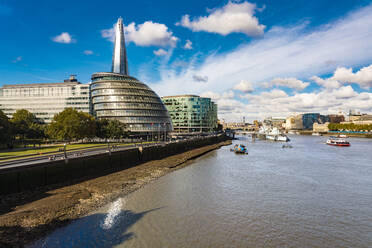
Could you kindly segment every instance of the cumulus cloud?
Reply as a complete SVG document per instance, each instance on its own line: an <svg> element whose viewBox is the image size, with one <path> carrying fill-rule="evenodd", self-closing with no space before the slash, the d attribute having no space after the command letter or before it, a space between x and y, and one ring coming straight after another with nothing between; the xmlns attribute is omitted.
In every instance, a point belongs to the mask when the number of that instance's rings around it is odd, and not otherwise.
<svg viewBox="0 0 372 248"><path fill-rule="evenodd" d="M258 19L254 15L257 9L256 5L245 1L241 3L230 1L225 6L210 11L209 15L195 18L191 21L189 15L184 15L181 19L181 21L176 23L176 24L190 29L195 32L203 31L207 32L216 33L223 35L227 35L231 33L243 33L249 36L258 36L263 34L265 26L259 23Z"/></svg>
<svg viewBox="0 0 372 248"><path fill-rule="evenodd" d="M291 77L289 78L275 78L268 83L263 83L263 86L267 88L270 88L274 86L280 86L289 88L294 89L300 91L306 88L310 83L301 81L301 80Z"/></svg>
<svg viewBox="0 0 372 248"><path fill-rule="evenodd" d="M172 46L172 47L176 46L178 40L168 28L166 25L150 21L147 21L142 24L137 25L133 22L128 25L124 27L125 33L125 37L127 42L132 42L139 46L161 46L163 47L168 46ZM107 29L102 30L101 33L102 37L111 40L109 41L114 41L115 35L115 24L113 28Z"/></svg>
<svg viewBox="0 0 372 248"><path fill-rule="evenodd" d="M208 77L206 76L194 75L193 78L194 81L199 82L208 82Z"/></svg>
<svg viewBox="0 0 372 248"><path fill-rule="evenodd" d="M343 18L312 30L305 30L303 25L292 27L275 27L268 31L264 38L238 47L234 50L220 54L214 53L201 60L197 58L193 58L189 61L189 65L184 67L180 70L164 67L160 72L161 79L157 82L153 82L152 87L158 92L164 95L186 92L192 92L196 94L213 89L224 91L232 88L243 78L252 83L253 87L258 87L259 82L267 82L274 78L284 78L289 76L297 78L308 78L314 75L320 75L334 71L338 64L325 65L325 61L339 61L350 66L355 66L370 62L370 55L365 51L372 51L372 43L367 41L372 40L372 6L368 6L343 17ZM196 85L193 81L193 75L201 75L208 76L208 82L202 85Z"/></svg>
<svg viewBox="0 0 372 248"><path fill-rule="evenodd" d="M312 76L310 79L317 83L319 85L326 88L336 88L340 87L341 84L338 81L331 78L325 79L323 79L317 76Z"/></svg>
<svg viewBox="0 0 372 248"><path fill-rule="evenodd" d="M372 87L372 65L369 66L365 67L364 67L355 73L353 73L352 68L347 68L341 67L336 70L333 77L332 78L342 83L354 83L358 84L363 88L364 88L368 89Z"/></svg>
<svg viewBox="0 0 372 248"><path fill-rule="evenodd" d="M193 43L189 40L186 40L186 42L184 46L183 47L183 48L188 50L193 49L192 44Z"/></svg>
<svg viewBox="0 0 372 248"><path fill-rule="evenodd" d="M157 56L164 56L168 54L168 52L163 49L157 49L159 50L154 50L153 53Z"/></svg>
<svg viewBox="0 0 372 248"><path fill-rule="evenodd" d="M234 90L238 90L245 93L250 93L254 91L253 87L251 83L245 80L241 80L239 84L235 85L233 88Z"/></svg>
<svg viewBox="0 0 372 248"><path fill-rule="evenodd" d="M368 89L372 87L372 65L362 68L354 74L352 68L339 67L335 70L334 75L330 77L325 79L320 78L316 76L309 78L317 83L317 84L326 88L337 88L344 84L349 84L353 83L358 84L361 88Z"/></svg>
<svg viewBox="0 0 372 248"><path fill-rule="evenodd" d="M93 51L91 50L85 50L83 53L86 55L93 55Z"/></svg>
<svg viewBox="0 0 372 248"><path fill-rule="evenodd" d="M234 88L242 78L252 83L252 87L256 89L262 86L259 82L269 82L273 79L290 77L302 79L309 78L323 87L314 88L314 93L298 93L270 100L268 104L264 102L255 103L246 97L237 99L225 99L224 105L236 106L234 110L225 112L219 110L219 114L228 120L239 120L243 115L249 118L254 119L267 116L271 113L275 116L285 116L292 112L315 111L326 113L338 112L339 107L345 110L353 108L366 112L372 112L371 93L367 92L356 92L356 96L345 98L336 97L334 90L346 84L345 79L350 80L350 73L343 74L335 72L337 67L356 67L370 64L371 56L367 51L372 51L372 28L372 4L350 13L335 21L312 29L306 28L306 24L288 27L274 27L267 31L263 38L246 44L242 44L234 50L222 53L213 53L201 59L196 56L189 61L187 66L181 68L163 67L160 71L160 80L156 82L149 82L152 88L161 95L181 94L187 92L194 94L210 91L220 94ZM202 84L192 79L194 75L208 76L208 81ZM356 78L355 75L362 75L357 71L353 73L352 81L364 82L365 86L369 80L364 80L365 76ZM318 76L332 73L336 74L335 78L322 78ZM231 100L238 101L230 105Z"/></svg>
<svg viewBox="0 0 372 248"><path fill-rule="evenodd" d="M59 43L63 43L67 44L76 42L76 40L72 38L72 36L67 32L62 32L61 34L56 36L52 38L53 41Z"/></svg>

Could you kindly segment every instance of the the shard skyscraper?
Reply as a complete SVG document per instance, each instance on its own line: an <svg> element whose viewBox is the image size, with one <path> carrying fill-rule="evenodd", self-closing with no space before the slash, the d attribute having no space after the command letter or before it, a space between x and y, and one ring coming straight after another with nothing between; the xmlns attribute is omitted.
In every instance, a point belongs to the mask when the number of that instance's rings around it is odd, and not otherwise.
<svg viewBox="0 0 372 248"><path fill-rule="evenodd" d="M91 76L92 81L90 89L93 112L97 119L111 119L118 120L126 125L132 136L141 137L145 140L152 139L156 134L161 141L167 134L173 130L172 122L165 106L159 96L145 84L137 79L128 75L127 57L124 36L123 21L120 17L115 27L115 40L112 61L112 72L101 72L95 73Z"/></svg>
<svg viewBox="0 0 372 248"><path fill-rule="evenodd" d="M114 48L112 60L112 72L127 75L129 75L128 68L126 49L125 43L124 30L123 23L123 19L120 17L117 22L115 28L115 35Z"/></svg>

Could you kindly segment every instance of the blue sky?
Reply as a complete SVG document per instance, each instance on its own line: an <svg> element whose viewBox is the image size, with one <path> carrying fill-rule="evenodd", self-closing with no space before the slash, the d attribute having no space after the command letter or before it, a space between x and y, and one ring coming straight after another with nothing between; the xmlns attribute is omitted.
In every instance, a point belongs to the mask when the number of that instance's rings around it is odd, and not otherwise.
<svg viewBox="0 0 372 248"><path fill-rule="evenodd" d="M284 116L296 113L313 111L327 113L346 111L350 108L372 113L372 97L371 93L372 79L372 30L372 2L367 0L351 1L304 1L300 0L262 1L168 1L72 1L8 1L0 0L0 30L2 35L0 42L0 84L43 82L60 82L71 74L77 74L80 82L88 83L92 73L111 69L112 35L111 29L119 16L123 17L126 28L127 48L130 74L147 83L160 95L191 93L211 97L218 103L220 118L238 122L244 115L247 120L261 119L267 116Z"/></svg>

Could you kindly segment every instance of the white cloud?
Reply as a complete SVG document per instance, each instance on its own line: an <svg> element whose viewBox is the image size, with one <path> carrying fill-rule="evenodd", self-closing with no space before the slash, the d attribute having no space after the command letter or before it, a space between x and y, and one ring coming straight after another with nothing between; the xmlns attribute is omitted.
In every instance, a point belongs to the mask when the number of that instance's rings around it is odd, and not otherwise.
<svg viewBox="0 0 372 248"><path fill-rule="evenodd" d="M354 83L359 84L359 86L365 89L368 89L372 87L372 65L362 68L354 74L352 68L339 67L335 70L334 75L330 77L325 79L320 78L316 76L309 78L317 83L317 84L326 88L337 88L341 86L341 84L349 84Z"/></svg>
<svg viewBox="0 0 372 248"><path fill-rule="evenodd" d="M348 85L335 90L332 92L333 94L336 98L340 98L344 99L347 98L351 98L357 95L357 94L350 85Z"/></svg>
<svg viewBox="0 0 372 248"><path fill-rule="evenodd" d="M252 88L260 88L260 82L269 82L274 78L286 78L290 77L303 79L309 78L325 88L315 88L315 92L290 95L270 100L269 103L261 102L254 103L245 97L241 99L229 99L239 102L233 111L227 112L219 111L219 115L231 120L243 115L248 118L255 119L269 115L284 116L292 112L313 111L328 113L337 112L339 107L345 110L353 108L366 112L372 112L371 93L367 92L361 92L351 98L340 98L341 93L336 97L332 90L341 87L346 79L350 80L350 73L342 74L338 72L334 74L338 81L332 77L324 79L313 75L322 75L335 72L337 67L358 67L371 64L371 54L365 51L372 51L372 28L372 6L368 6L344 16L340 19L319 27L305 30L306 24L293 27L275 27L268 31L262 39L256 40L248 44L243 44L234 50L223 53L213 53L205 58L200 59L197 55L190 60L187 65L175 69L171 67L163 67L160 71L161 79L157 82L149 82L150 86L161 95L170 95L187 93L196 94L212 91L216 94L220 94L234 88L236 84L243 78L252 84ZM368 85L367 75L363 69L363 78L359 72L352 73L352 81L364 82L364 85ZM202 84L193 80L194 75L208 76L208 81ZM225 102L230 100L226 98L224 104L234 106L233 104Z"/></svg>
<svg viewBox="0 0 372 248"><path fill-rule="evenodd" d="M361 68L360 70L355 73L353 73L352 68L345 68L343 67L337 68L332 78L342 83L354 83L358 84L362 87L368 89L372 87L372 65L369 65L371 66Z"/></svg>
<svg viewBox="0 0 372 248"><path fill-rule="evenodd" d="M183 48L188 50L193 49L192 44L193 43L189 40L186 40L186 42L184 46L183 47Z"/></svg>
<svg viewBox="0 0 372 248"><path fill-rule="evenodd" d="M93 55L93 51L91 50L85 50L83 53L86 55Z"/></svg>
<svg viewBox="0 0 372 248"><path fill-rule="evenodd" d="M176 24L190 29L195 32L202 31L221 34L222 35L226 35L232 33L243 33L249 36L258 36L263 34L265 26L259 23L258 19L254 15L256 9L257 9L256 5L245 1L246 2L238 3L233 1L229 1L225 6L210 11L209 15L196 18L190 20L190 15L184 15L180 22L176 23Z"/></svg>
<svg viewBox="0 0 372 248"><path fill-rule="evenodd" d="M326 88L337 88L341 86L341 85L338 81L331 78L325 79L323 79L317 76L312 76L310 79L317 83L319 85Z"/></svg>
<svg viewBox="0 0 372 248"><path fill-rule="evenodd" d="M234 90L238 90L245 93L250 93L254 91L253 87L251 83L245 80L241 80L239 84L235 85L233 88Z"/></svg>
<svg viewBox="0 0 372 248"><path fill-rule="evenodd" d="M72 38L72 36L67 32L62 32L61 34L56 36L52 38L53 41L59 43L63 43L67 44L76 42L76 40Z"/></svg>
<svg viewBox="0 0 372 248"><path fill-rule="evenodd" d="M149 21L147 21L142 24L137 25L133 22L128 25L124 27L125 33L125 37L127 42L132 42L139 46L161 46L163 47L168 46L172 46L172 47L176 46L178 39L177 37L173 36L173 34L166 25ZM102 30L101 33L102 37L111 40L109 41L114 41L115 33L115 24L113 28Z"/></svg>
<svg viewBox="0 0 372 248"><path fill-rule="evenodd" d="M154 50L153 53L157 56L164 56L168 54L168 52L163 49L157 49L159 50Z"/></svg>
<svg viewBox="0 0 372 248"><path fill-rule="evenodd" d="M314 75L320 75L334 71L337 65L328 61L339 61L350 66L357 66L371 61L371 55L365 51L372 51L372 28L372 7L369 6L344 17L340 20L309 31L300 26L286 28L280 27L275 27L268 31L264 38L241 46L232 51L220 54L213 53L201 61L196 57L191 59L188 66L183 67L182 70L164 67L160 72L161 79L158 83L153 82L152 87L162 95L181 94L185 92L192 92L196 94L217 88L221 92L232 88L243 78L252 83L253 87L257 87L258 82L267 82L274 78L284 78L289 76L297 78L308 78ZM202 85L194 83L193 75L202 75L208 77L208 82Z"/></svg>
<svg viewBox="0 0 372 248"><path fill-rule="evenodd" d="M300 91L306 88L309 84L308 82L304 82L298 79L291 77L289 78L275 78L268 83L263 83L263 86L267 88L270 88L274 86L280 86L289 88L294 89Z"/></svg>

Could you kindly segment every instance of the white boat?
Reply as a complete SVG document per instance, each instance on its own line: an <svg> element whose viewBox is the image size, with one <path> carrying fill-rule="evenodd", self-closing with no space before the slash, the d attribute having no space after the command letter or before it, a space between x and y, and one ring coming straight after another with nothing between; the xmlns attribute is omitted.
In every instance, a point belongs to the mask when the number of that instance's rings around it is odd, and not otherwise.
<svg viewBox="0 0 372 248"><path fill-rule="evenodd" d="M318 132L313 132L312 135L315 136L321 136L323 135Z"/></svg>
<svg viewBox="0 0 372 248"><path fill-rule="evenodd" d="M276 141L280 141L287 142L291 140L287 137L287 136L280 132L278 128L274 127L266 134L266 139Z"/></svg>

